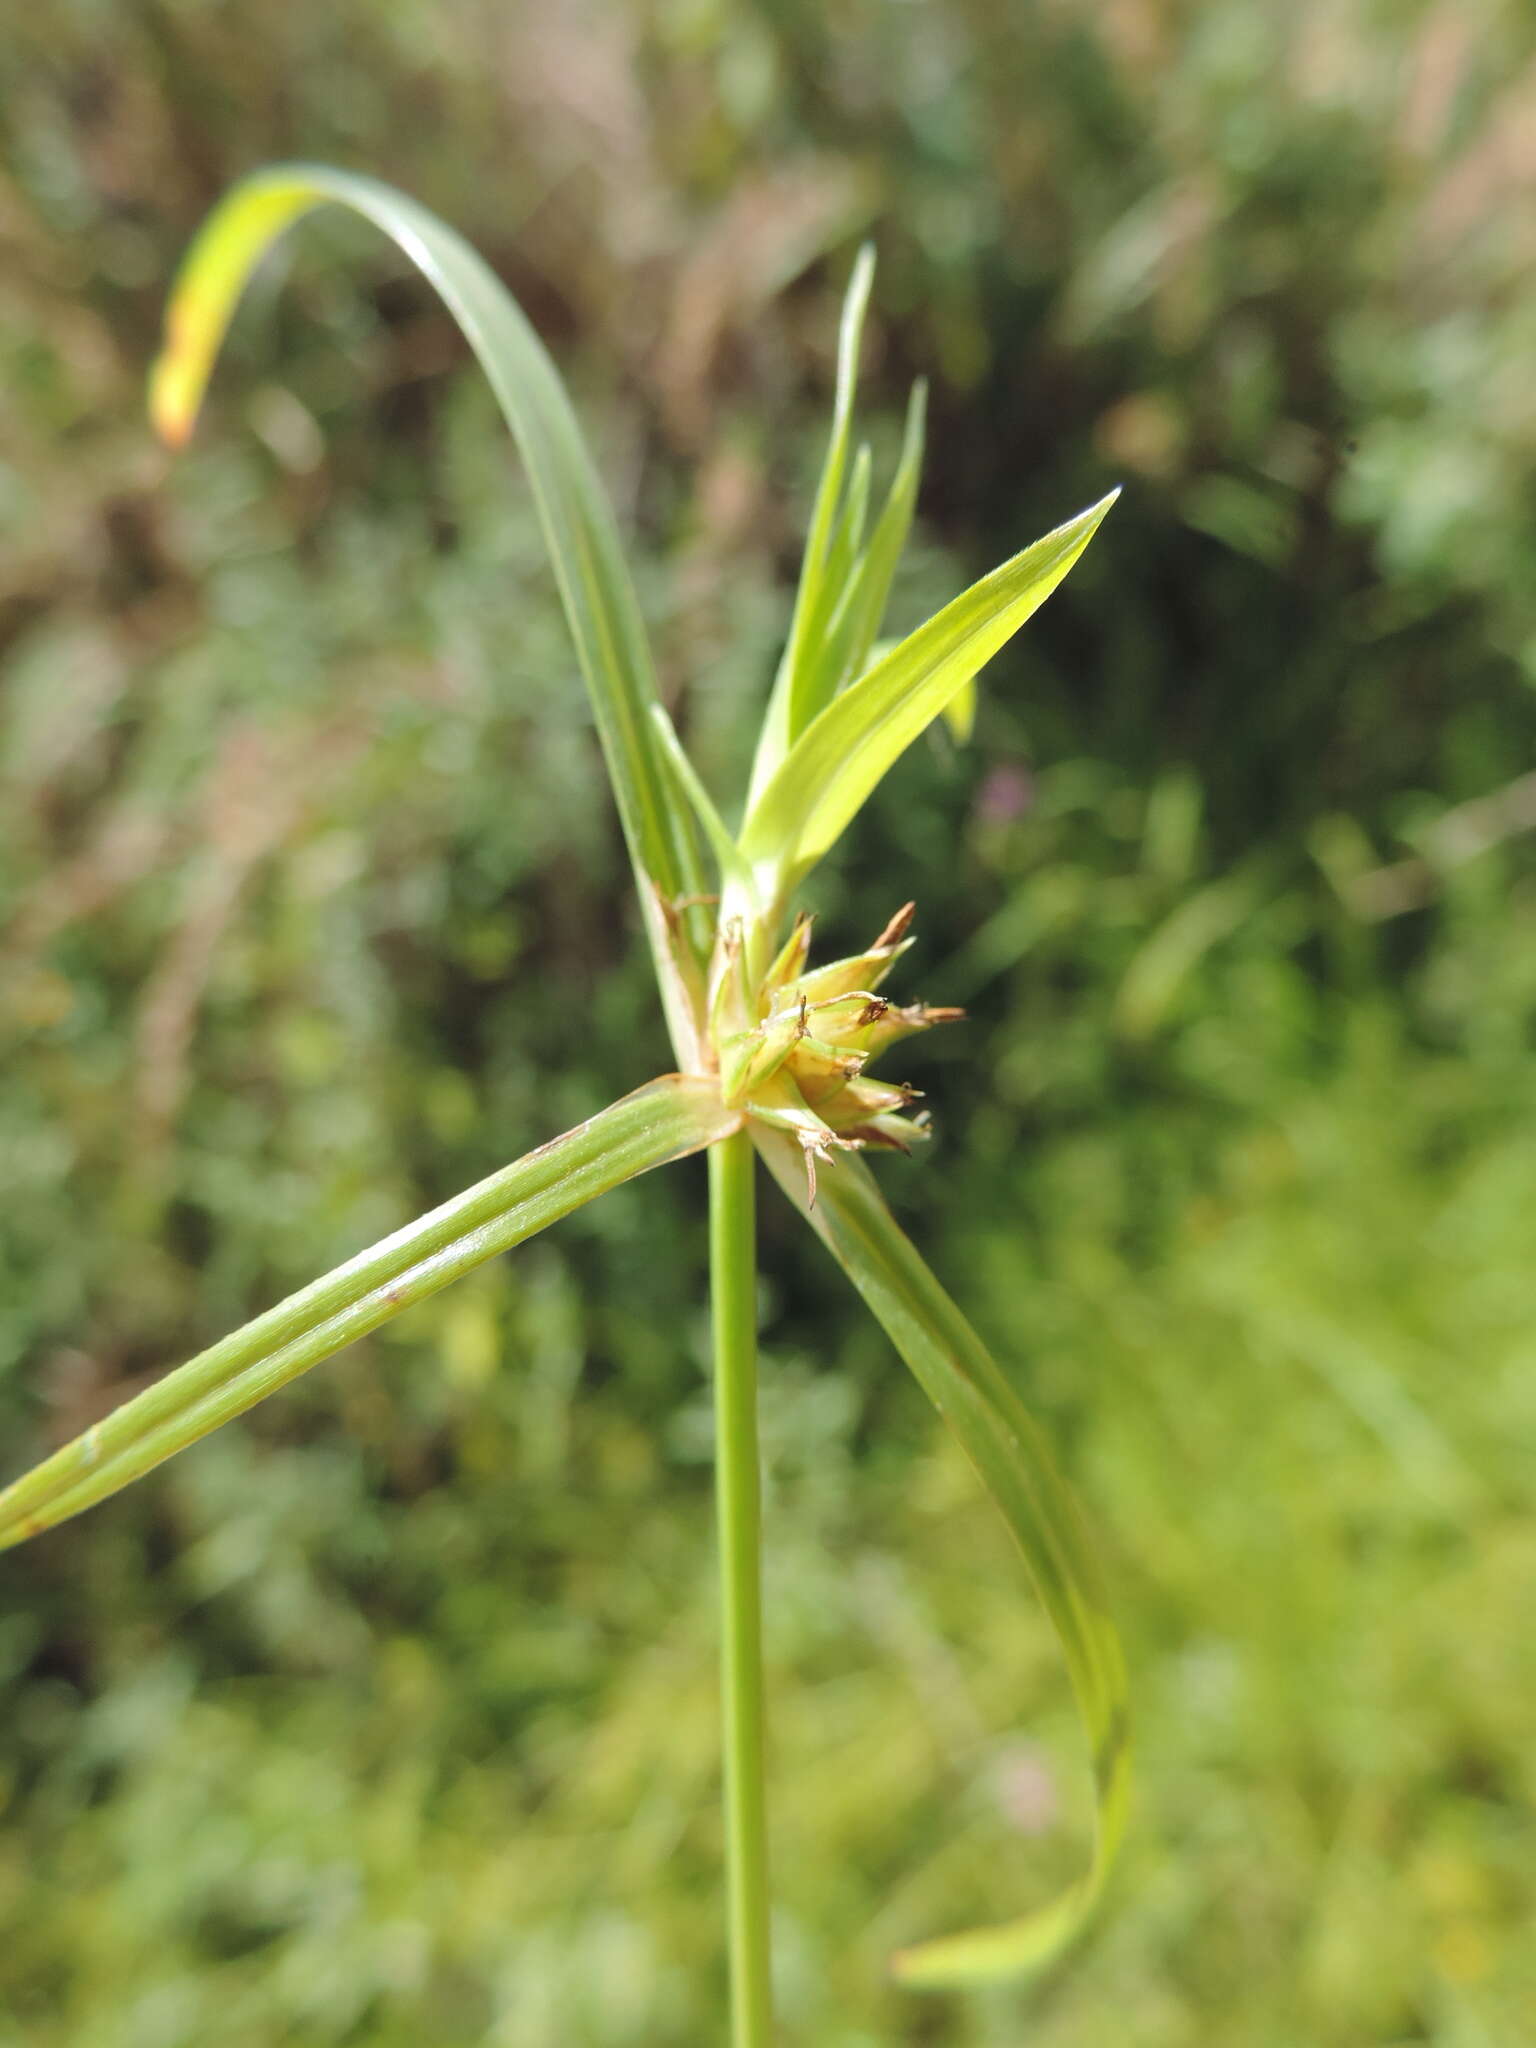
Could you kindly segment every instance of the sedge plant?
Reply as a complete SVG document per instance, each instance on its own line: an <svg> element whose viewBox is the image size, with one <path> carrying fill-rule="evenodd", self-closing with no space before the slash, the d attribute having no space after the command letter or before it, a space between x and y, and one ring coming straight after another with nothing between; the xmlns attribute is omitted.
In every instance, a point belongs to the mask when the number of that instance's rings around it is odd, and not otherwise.
<svg viewBox="0 0 1536 2048"><path fill-rule="evenodd" d="M152 374L152 419L170 444L188 438L223 334L257 261L297 218L328 201L357 211L389 235L440 291L489 376L531 483L628 846L676 1067L322 1276L122 1405L0 1493L0 1548L16 1544L97 1503L383 1322L629 1178L698 1151L708 1151L732 2048L766 2048L772 2029L764 1766L756 1333L755 1166L759 1158L847 1275L958 1440L1017 1543L1060 1641L1087 1738L1096 1793L1094 1847L1083 1875L1044 1910L903 1950L893 1968L907 1985L940 1986L1038 1969L1075 1937L1100 1897L1122 1829L1128 1781L1124 1667L1081 1515L1013 1386L893 1218L862 1155L917 1146L926 1130L912 1090L869 1073L893 1044L960 1015L880 992L911 943L909 903L859 956L814 965L797 892L898 757L939 716L965 721L977 674L1067 575L1114 501L1110 495L1003 563L894 645L879 640L891 580L912 519L923 442L924 390L914 389L895 473L875 511L868 448L852 448L856 369L874 259L859 253L841 316L833 419L785 649L766 707L739 826L732 830L702 785L658 699L641 616L612 515L558 373L520 309L472 247L429 212L386 185L323 167L279 166L244 180L216 208L189 252L171 298L165 346Z"/></svg>

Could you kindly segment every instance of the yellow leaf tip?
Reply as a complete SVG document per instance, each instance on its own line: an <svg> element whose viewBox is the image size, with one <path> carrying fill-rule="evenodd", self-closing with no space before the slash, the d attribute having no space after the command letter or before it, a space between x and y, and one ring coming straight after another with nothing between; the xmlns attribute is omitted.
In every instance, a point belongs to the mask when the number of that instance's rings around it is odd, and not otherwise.
<svg viewBox="0 0 1536 2048"><path fill-rule="evenodd" d="M181 449L190 438L198 412L197 398L182 361L168 349L158 357L150 372L148 398L148 412L153 431L171 449Z"/></svg>

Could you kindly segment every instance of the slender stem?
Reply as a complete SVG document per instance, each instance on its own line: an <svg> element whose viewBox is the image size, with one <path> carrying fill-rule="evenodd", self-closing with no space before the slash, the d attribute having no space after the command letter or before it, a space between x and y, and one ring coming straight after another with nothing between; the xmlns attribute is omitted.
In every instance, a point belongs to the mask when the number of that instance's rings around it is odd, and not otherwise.
<svg viewBox="0 0 1536 2048"><path fill-rule="evenodd" d="M754 1149L744 1131L716 1144L710 1151L710 1235L715 1373L716 1477L721 1589L724 1776L732 2026L731 2048L769 2048L772 2022L763 1749L763 1692L761 1644L760 1481L757 1421L756 1284Z"/></svg>

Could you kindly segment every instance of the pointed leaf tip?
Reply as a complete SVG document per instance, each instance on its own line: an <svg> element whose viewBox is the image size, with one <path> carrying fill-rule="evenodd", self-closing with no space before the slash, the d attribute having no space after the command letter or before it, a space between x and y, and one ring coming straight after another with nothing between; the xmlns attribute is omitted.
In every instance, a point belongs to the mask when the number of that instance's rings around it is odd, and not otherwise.
<svg viewBox="0 0 1536 2048"><path fill-rule="evenodd" d="M781 900L834 844L892 765L1052 593L1077 561L1118 495L1117 489L1023 550L950 602L843 690L795 739L750 807L737 842L756 873L765 902Z"/></svg>

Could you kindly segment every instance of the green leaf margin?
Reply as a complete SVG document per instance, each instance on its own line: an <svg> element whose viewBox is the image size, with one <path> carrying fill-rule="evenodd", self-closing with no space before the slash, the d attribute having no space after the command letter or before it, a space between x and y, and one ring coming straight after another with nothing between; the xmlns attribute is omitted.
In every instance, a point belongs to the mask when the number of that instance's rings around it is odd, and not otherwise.
<svg viewBox="0 0 1536 2048"><path fill-rule="evenodd" d="M738 841L765 902L778 904L834 844L893 763L1049 596L1073 567L1119 494L1116 490L988 574L915 630L821 711L798 738L749 812Z"/></svg>
<svg viewBox="0 0 1536 2048"><path fill-rule="evenodd" d="M609 505L560 376L525 315L490 267L463 237L414 200L375 179L316 165L288 164L260 171L234 187L209 214L183 261L168 308L165 347L150 374L150 412L162 436L177 446L189 436L220 344L247 282L272 243L302 215L328 202L348 208L384 231L433 284L455 317L488 377L524 461L600 737L654 948L659 944L647 881L671 901L699 897L705 888L701 851L689 812L674 796L648 709L657 699L652 661L640 609ZM695 916L687 924L689 946L700 966L708 946L704 922ZM688 1023L667 1006L679 1058L689 1040Z"/></svg>
<svg viewBox="0 0 1536 2048"><path fill-rule="evenodd" d="M741 1116L724 1108L713 1083L672 1074L654 1080L351 1259L229 1335L114 1411L0 1493L0 1550L16 1545L101 1501L384 1322L614 1186L733 1134Z"/></svg>
<svg viewBox="0 0 1536 2048"><path fill-rule="evenodd" d="M1123 1654L1109 1612L1093 1547L1075 1498L1057 1471L1045 1440L990 1353L896 1222L866 1166L845 1156L820 1175L815 1207L809 1205L801 1147L790 1138L753 1126L753 1138L768 1167L846 1273L960 1443L1021 1551L1062 1646L1089 1747L1096 1798L1095 1844L1089 1870L1047 1907L1023 1917L922 1943L899 1953L892 1962L896 1976L910 1986L936 1988L1038 1971L1055 1959L1085 1927L1109 1878L1123 1833L1130 1786L1128 1691Z"/></svg>

